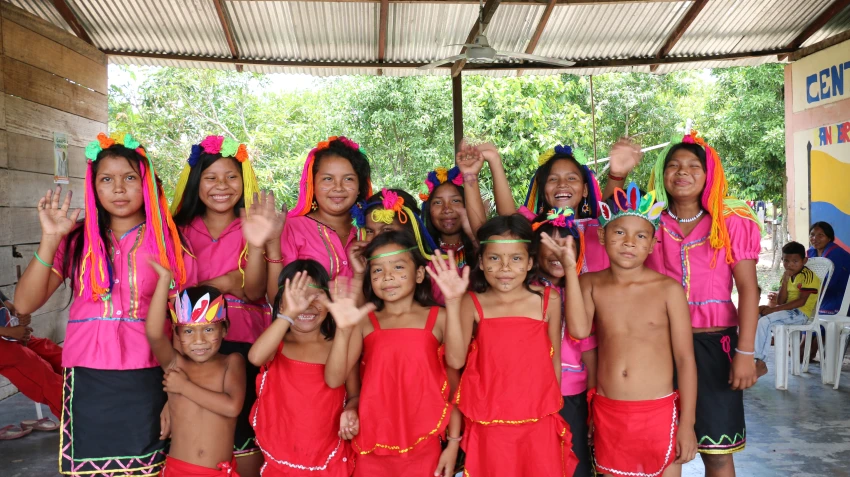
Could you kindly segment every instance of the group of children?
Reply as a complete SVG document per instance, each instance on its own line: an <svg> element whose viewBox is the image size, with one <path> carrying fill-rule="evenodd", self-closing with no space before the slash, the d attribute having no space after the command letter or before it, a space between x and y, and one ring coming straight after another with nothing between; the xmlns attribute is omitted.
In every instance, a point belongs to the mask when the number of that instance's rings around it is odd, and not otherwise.
<svg viewBox="0 0 850 477"><path fill-rule="evenodd" d="M700 450L709 475L734 475L730 454L744 447L742 390L755 382L755 307L748 275L758 223L728 197L718 154L692 132L661 158L648 194L624 181L641 157L639 147L625 140L614 145L606 189L601 191L594 173L565 145L542 154L525 202L516 208L497 148L490 144L462 145L453 168L430 171L420 196L422 207L406 191L385 189L373 194L368 160L358 144L342 136L322 141L306 156L296 208L281 211L273 195L259 189L244 143L213 135L193 146L170 208L146 150L131 136L100 136L88 146L84 220L70 208L71 192L50 191L37 203L43 240L16 289L16 305L22 314L38 309L67 278L74 295L65 345L60 472L67 475L264 476L453 476L461 454L465 476L675 475ZM497 216L489 219L477 178L486 161L492 173ZM700 303L691 294L704 281L728 282L729 296ZM723 362L714 351L695 351L698 340L721 344ZM733 275L742 296L737 312L730 302ZM722 285L704 293L724 294Z"/></svg>

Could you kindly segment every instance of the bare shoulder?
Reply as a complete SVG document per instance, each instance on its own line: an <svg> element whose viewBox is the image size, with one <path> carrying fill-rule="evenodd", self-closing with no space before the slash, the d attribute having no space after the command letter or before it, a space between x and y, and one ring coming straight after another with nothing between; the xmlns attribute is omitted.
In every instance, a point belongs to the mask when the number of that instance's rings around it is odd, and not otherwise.
<svg viewBox="0 0 850 477"><path fill-rule="evenodd" d="M606 276L606 270L600 270L602 271L590 272L584 273L579 276L579 282L583 290L587 286L591 286L599 282L599 280Z"/></svg>
<svg viewBox="0 0 850 477"><path fill-rule="evenodd" d="M225 365L229 368L232 366L241 367L245 368L245 360L243 356L239 353L235 352L225 356L224 361Z"/></svg>

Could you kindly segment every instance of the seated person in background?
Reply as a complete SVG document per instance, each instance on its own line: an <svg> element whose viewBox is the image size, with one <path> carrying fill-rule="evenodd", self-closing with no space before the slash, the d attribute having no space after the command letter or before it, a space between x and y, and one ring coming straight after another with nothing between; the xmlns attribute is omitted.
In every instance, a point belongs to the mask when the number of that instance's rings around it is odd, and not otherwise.
<svg viewBox="0 0 850 477"><path fill-rule="evenodd" d="M4 322L0 329L0 336L7 339L0 339L0 374L8 379L27 397L35 402L47 405L55 416L61 416L63 379L61 362L62 348L48 339L31 336L32 330L30 326L31 317L27 314L18 315L12 302L0 291L0 299L11 315L18 317L19 325L8 327ZM36 421L25 421L20 424L22 429L30 428L49 431L57 429L59 425L47 418Z"/></svg>
<svg viewBox="0 0 850 477"><path fill-rule="evenodd" d="M817 275L805 266L808 260L805 247L797 242L789 242L782 248L784 273L782 278L776 306L764 305L759 308L760 318L758 322L755 344L755 351L756 367L758 376L763 376L768 370L764 361L771 336L771 329L775 324L788 325L799 325L807 323L814 315L818 292L821 282Z"/></svg>

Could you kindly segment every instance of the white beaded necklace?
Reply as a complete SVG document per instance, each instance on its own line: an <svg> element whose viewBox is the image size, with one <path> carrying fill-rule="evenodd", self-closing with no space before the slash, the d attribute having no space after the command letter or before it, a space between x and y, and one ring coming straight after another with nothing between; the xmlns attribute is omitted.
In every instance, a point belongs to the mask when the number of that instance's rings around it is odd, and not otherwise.
<svg viewBox="0 0 850 477"><path fill-rule="evenodd" d="M704 211L704 209L700 209L700 210L694 217L686 219L682 219L676 216L673 212L668 209L668 214L675 220L680 223L689 223L693 222L697 220L703 215Z"/></svg>

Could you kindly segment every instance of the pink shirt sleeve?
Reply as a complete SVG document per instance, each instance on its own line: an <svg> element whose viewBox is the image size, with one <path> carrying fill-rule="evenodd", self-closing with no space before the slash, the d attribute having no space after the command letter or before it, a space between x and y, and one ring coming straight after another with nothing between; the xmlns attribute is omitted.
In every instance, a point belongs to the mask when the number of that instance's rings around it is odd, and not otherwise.
<svg viewBox="0 0 850 477"><path fill-rule="evenodd" d="M517 213L521 214L523 216L530 221L533 221L536 216L533 212L531 212L526 206L522 206L518 209Z"/></svg>
<svg viewBox="0 0 850 477"><path fill-rule="evenodd" d="M595 335L592 334L586 338L578 341L579 348L582 353L588 351L592 350L597 348L597 340Z"/></svg>
<svg viewBox="0 0 850 477"><path fill-rule="evenodd" d="M726 220L727 227L729 233L733 259L732 268L741 260L753 260L758 261L761 250L761 234L758 224L751 220L740 217L736 215L731 215Z"/></svg>

